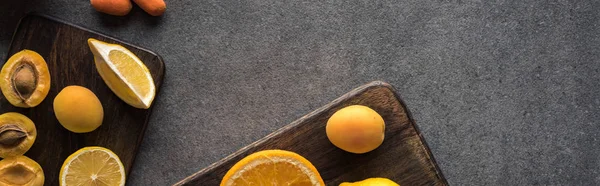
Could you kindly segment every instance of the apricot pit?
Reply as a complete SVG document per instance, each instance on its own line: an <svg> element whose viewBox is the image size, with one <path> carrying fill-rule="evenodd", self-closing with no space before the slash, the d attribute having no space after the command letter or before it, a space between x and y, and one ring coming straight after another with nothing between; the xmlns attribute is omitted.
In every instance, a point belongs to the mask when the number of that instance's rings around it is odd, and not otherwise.
<svg viewBox="0 0 600 186"><path fill-rule="evenodd" d="M4 158L22 155L30 149L34 142L36 138L37 134L36 128L33 122L27 116L14 112L11 112L0 115L0 157Z"/></svg>
<svg viewBox="0 0 600 186"><path fill-rule="evenodd" d="M9 58L0 71L0 88L3 94L11 104L17 107L27 108L34 107L41 103L44 100L48 93L50 88L50 76L48 67L43 57L34 51L28 50L22 50Z"/></svg>

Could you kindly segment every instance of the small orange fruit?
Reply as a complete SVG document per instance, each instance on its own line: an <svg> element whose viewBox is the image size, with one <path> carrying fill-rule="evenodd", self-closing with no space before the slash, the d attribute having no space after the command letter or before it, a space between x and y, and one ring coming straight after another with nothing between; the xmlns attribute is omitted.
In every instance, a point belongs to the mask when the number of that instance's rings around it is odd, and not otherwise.
<svg viewBox="0 0 600 186"><path fill-rule="evenodd" d="M55 98L54 101L53 106L56 118L63 127L70 131L77 133L84 133L93 131L102 124L104 113L101 103L95 94L90 90L81 86L76 86L68 86L61 90Z"/></svg>
<svg viewBox="0 0 600 186"><path fill-rule="evenodd" d="M286 185L309 186L325 186L325 185L316 168L305 158L293 152L282 150L264 150L252 154L244 158L238 162L229 170L221 181L220 186L245 186L268 185Z"/></svg>
<svg viewBox="0 0 600 186"><path fill-rule="evenodd" d="M353 105L341 109L334 113L329 119L326 126L326 133L329 140L337 147L346 151L359 154L368 152L373 150L382 144L384 138L385 124L383 118L374 110L368 107L360 105Z"/></svg>

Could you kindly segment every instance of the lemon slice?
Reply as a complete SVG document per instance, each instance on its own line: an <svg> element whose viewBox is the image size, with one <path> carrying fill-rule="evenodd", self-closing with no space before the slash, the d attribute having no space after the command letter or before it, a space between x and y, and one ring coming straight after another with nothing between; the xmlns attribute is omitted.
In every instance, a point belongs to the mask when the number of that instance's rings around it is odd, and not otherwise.
<svg viewBox="0 0 600 186"><path fill-rule="evenodd" d="M264 150L252 154L244 158L235 164L226 174L222 180L220 186L245 186L268 185L278 186L281 185L314 186L325 186L325 185L316 168L306 159L300 155L290 151L280 150Z"/></svg>
<svg viewBox="0 0 600 186"><path fill-rule="evenodd" d="M72 154L66 159L61 168L59 178L60 176L60 186L69 186L74 185L78 186L99 185L124 186L126 180L124 167L117 155L108 149L101 147L85 147Z"/></svg>
<svg viewBox="0 0 600 186"><path fill-rule="evenodd" d="M108 43L91 38L88 40L88 44L93 54L96 67L99 74L107 85L121 100L134 107L144 109L148 109L154 99L156 93L154 82L148 69L138 57L130 51L121 45Z"/></svg>

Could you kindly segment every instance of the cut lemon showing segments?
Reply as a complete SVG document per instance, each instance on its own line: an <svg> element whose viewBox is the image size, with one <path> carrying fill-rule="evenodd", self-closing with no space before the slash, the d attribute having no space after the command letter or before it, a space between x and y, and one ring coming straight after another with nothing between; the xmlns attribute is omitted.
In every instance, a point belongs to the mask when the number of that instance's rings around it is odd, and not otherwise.
<svg viewBox="0 0 600 186"><path fill-rule="evenodd" d="M91 38L88 39L88 44L93 54L96 67L99 74L107 85L121 100L134 107L142 109L148 109L153 101L155 96L155 86L151 75L148 69L138 57L130 51L121 45L108 43Z"/></svg>
<svg viewBox="0 0 600 186"><path fill-rule="evenodd" d="M60 179L60 186L90 186L101 185L120 186L124 186L126 180L124 167L117 155L110 150L102 147L85 147L72 154L66 159L61 168L59 177Z"/></svg>
<svg viewBox="0 0 600 186"><path fill-rule="evenodd" d="M282 186L325 186L325 185L316 168L305 158L293 152L282 150L264 150L252 154L244 158L235 164L226 174L221 182L220 186L255 186L259 185Z"/></svg>

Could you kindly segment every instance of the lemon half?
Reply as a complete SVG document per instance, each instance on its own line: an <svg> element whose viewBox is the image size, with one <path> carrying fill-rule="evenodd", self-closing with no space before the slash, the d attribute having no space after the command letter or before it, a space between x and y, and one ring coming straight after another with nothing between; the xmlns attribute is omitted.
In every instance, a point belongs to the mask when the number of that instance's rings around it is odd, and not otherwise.
<svg viewBox="0 0 600 186"><path fill-rule="evenodd" d="M101 185L120 186L124 186L126 179L124 166L117 155L110 150L102 147L85 147L72 154L66 159L61 168L59 178L60 176L60 186L69 186L73 185L76 186Z"/></svg>

